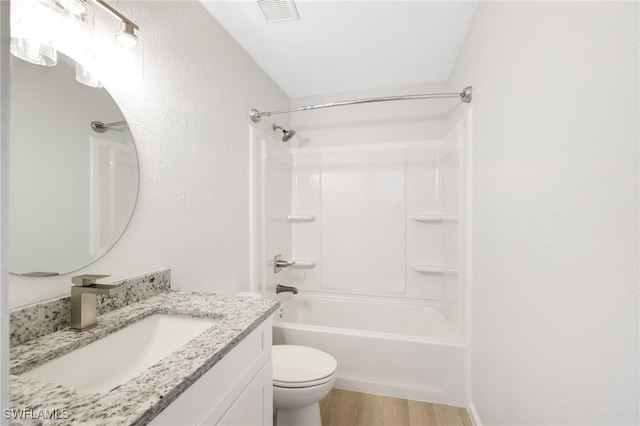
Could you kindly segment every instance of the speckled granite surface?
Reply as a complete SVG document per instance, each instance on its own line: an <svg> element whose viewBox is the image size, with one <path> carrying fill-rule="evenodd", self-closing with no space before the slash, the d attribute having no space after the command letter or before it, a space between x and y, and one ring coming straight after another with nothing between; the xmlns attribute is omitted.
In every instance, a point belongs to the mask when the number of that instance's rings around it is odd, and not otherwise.
<svg viewBox="0 0 640 426"><path fill-rule="evenodd" d="M12 410L31 410L30 418L44 410L58 410L60 419L11 420L10 424L26 424L67 425L71 424L112 425L146 424L208 370L240 341L278 308L279 303L274 300L196 293L168 292L124 307L98 317L98 324L95 328L81 332L61 330L11 348L10 379L10 404ZM19 377L22 373L49 360L103 337L145 317L158 313L219 319L215 324L200 335L135 378L107 393L97 394Z"/></svg>
<svg viewBox="0 0 640 426"><path fill-rule="evenodd" d="M10 312L10 342L11 346L23 343L35 338L69 327L71 314L70 296L71 295L15 309ZM171 270L164 270L118 281L109 282L108 278L98 281L107 284L122 285L124 290L116 295L108 297L97 295L97 311L99 315L159 294L170 290ZM70 281L69 287L73 286Z"/></svg>

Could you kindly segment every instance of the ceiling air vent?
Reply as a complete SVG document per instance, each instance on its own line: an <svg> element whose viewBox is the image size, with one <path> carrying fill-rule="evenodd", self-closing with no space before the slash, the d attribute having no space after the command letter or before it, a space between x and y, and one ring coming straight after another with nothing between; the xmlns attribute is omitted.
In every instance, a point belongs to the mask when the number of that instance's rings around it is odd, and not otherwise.
<svg viewBox="0 0 640 426"><path fill-rule="evenodd" d="M300 19L297 9L293 0L256 0L267 22L271 23L298 20Z"/></svg>

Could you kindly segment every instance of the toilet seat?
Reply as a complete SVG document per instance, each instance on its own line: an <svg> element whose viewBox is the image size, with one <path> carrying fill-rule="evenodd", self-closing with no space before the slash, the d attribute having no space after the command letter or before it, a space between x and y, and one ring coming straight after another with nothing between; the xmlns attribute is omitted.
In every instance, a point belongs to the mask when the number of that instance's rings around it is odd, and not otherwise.
<svg viewBox="0 0 640 426"><path fill-rule="evenodd" d="M303 346L293 345L273 345L273 385L278 387L287 388L301 388L317 386L331 381L335 375L337 367L337 361L330 355L317 349Z"/></svg>

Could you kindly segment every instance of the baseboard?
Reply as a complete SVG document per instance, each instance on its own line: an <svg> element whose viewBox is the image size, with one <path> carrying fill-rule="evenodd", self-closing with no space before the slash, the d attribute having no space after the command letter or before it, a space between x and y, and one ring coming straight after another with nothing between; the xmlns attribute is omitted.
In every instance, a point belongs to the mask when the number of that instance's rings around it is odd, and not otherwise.
<svg viewBox="0 0 640 426"><path fill-rule="evenodd" d="M404 399L460 407L464 407L464 402L453 393L440 390L419 389L385 384L374 382L369 382L362 380L337 377L335 382L334 387L340 389L358 392Z"/></svg>
<svg viewBox="0 0 640 426"><path fill-rule="evenodd" d="M474 426L482 426L482 424L480 420L477 412L473 403L474 402L470 402L468 410L470 418Z"/></svg>

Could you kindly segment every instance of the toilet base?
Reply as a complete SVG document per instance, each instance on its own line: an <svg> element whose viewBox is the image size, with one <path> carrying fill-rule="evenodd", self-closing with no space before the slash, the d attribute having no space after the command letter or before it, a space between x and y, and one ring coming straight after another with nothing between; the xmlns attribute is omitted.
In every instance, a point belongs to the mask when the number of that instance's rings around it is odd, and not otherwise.
<svg viewBox="0 0 640 426"><path fill-rule="evenodd" d="M276 426L321 426L321 419L319 403L317 402L306 406L293 409L286 409L280 408L276 409Z"/></svg>

